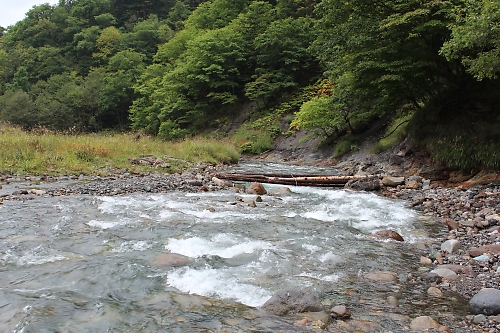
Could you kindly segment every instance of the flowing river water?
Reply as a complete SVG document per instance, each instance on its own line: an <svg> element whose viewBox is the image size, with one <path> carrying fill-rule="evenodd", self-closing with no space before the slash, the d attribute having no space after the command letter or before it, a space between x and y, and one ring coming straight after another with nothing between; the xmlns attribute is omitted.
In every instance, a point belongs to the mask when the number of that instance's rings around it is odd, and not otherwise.
<svg viewBox="0 0 500 333"><path fill-rule="evenodd" d="M425 290L416 290L407 286L408 274L417 272L420 253L414 243L427 242L436 232L432 223L400 202L389 200L373 194L334 189L290 186L293 193L279 196L264 195L255 208L237 198L255 198L255 196L227 191L189 193L176 191L162 194L138 193L116 196L75 195L66 197L38 198L28 201L6 201L0 208L0 332L304 332L314 328L292 326L298 316L278 317L265 313L259 307L277 291L284 288L304 289L317 295L325 306L347 304L359 324L380 332L406 330L410 316L437 313L442 317L462 316L464 310L459 299L451 297L445 302L428 302ZM365 274L376 271L388 271L397 273L398 281L391 283L374 283L362 278ZM381 241L368 237L372 232L384 229L394 229L405 238L405 242ZM160 260L170 252L191 258L190 265L170 267ZM238 165L238 171L280 172L280 165ZM298 173L327 171L301 168L291 171ZM397 307L390 301L391 297L399 303ZM276 185L265 185L268 190Z"/></svg>

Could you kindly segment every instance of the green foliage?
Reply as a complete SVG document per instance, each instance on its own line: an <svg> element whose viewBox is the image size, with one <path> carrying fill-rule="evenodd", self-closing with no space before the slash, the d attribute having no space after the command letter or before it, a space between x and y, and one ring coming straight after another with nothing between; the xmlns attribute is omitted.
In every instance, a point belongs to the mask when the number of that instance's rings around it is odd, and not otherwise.
<svg viewBox="0 0 500 333"><path fill-rule="evenodd" d="M315 50L326 66L333 82L342 81L349 94L345 102L350 111L378 115L390 113L401 104L409 102L418 108L447 89L453 86L457 80L450 64L438 53L443 41L447 39L450 33L447 26L450 22L448 13L453 9L453 4L447 1L421 1L414 0L402 2L378 2L352 1L348 2L324 1L317 7L322 16L320 23L320 35L315 45Z"/></svg>
<svg viewBox="0 0 500 333"><path fill-rule="evenodd" d="M377 154L387 150L393 147L402 141L408 134L407 127L408 123L412 116L412 113L404 116L399 117L393 120L392 124L388 127L385 133L385 136L378 141L370 150L371 153Z"/></svg>
<svg viewBox="0 0 500 333"><path fill-rule="evenodd" d="M29 127L34 126L38 121L38 115L34 111L34 106L32 101L27 93L21 90L7 90L0 98L0 120Z"/></svg>
<svg viewBox="0 0 500 333"><path fill-rule="evenodd" d="M268 100L277 96L281 93L292 90L297 87L302 83L308 83L308 79L314 77L318 70L318 66L315 59L308 49L315 37L313 26L313 20L308 18L301 18L297 19L289 18L272 22L265 31L256 37L254 43L255 50L257 54L256 59L256 66L254 80L246 85L246 94L248 98L252 100L263 99Z"/></svg>
<svg viewBox="0 0 500 333"><path fill-rule="evenodd" d="M300 111L296 113L295 119L291 122L290 127L293 130L311 130L314 137L322 137L326 138L338 133L344 129L340 113L331 102L331 98L327 96L320 97L316 97L305 103L301 106Z"/></svg>
<svg viewBox="0 0 500 333"><path fill-rule="evenodd" d="M187 29L206 30L213 30L225 27L234 19L239 15L248 4L249 0L214 0L212 1L208 1L203 3L190 15L185 24Z"/></svg>
<svg viewBox="0 0 500 333"><path fill-rule="evenodd" d="M359 148L357 144L357 137L355 136L350 135L348 136L343 138L335 145L335 149L333 155L335 157L339 157L346 154L350 152L354 152L359 150Z"/></svg>
<svg viewBox="0 0 500 333"><path fill-rule="evenodd" d="M428 147L436 160L452 168L464 171L469 171L483 167L498 170L500 167L500 145L494 142L478 145L476 141L472 138L464 135L457 135L429 141Z"/></svg>
<svg viewBox="0 0 500 333"><path fill-rule="evenodd" d="M181 139L185 137L188 133L188 131L184 129L181 129L177 123L171 120L167 120L163 122L160 125L158 133L158 137L166 141L171 141Z"/></svg>
<svg viewBox="0 0 500 333"><path fill-rule="evenodd" d="M24 92L28 92L30 87L28 79L28 73L25 67L21 66L14 75L13 82L12 84L8 84L7 87L11 90L21 90Z"/></svg>
<svg viewBox="0 0 500 333"><path fill-rule="evenodd" d="M462 6L456 8L455 15L455 22L452 23L452 30L451 39L445 42L440 52L449 59L460 59L470 73L479 80L486 78L491 79L497 78L500 71L500 2L493 0L474 1L470 0L465 0Z"/></svg>
<svg viewBox="0 0 500 333"><path fill-rule="evenodd" d="M244 125L237 130L233 135L233 139L236 143L242 153L255 154L260 154L273 148L273 136L271 132L259 129L252 128L252 126Z"/></svg>

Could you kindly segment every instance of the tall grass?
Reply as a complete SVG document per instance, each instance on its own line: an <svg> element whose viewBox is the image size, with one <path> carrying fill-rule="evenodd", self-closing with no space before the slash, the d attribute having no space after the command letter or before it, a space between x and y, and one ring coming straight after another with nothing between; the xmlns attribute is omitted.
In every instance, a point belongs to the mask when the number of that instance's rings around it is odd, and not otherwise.
<svg viewBox="0 0 500 333"><path fill-rule="evenodd" d="M374 154L378 154L391 148L395 146L403 140L408 134L407 129L408 124L413 114L408 114L403 116L396 118L392 123L387 129L384 137L379 140L372 148L371 146L370 152Z"/></svg>
<svg viewBox="0 0 500 333"><path fill-rule="evenodd" d="M223 163L235 163L239 158L239 154L236 148L228 141L198 138L172 143L149 137L141 137L138 141L134 134L108 134L66 135L44 131L32 132L26 132L16 127L1 125L0 130L0 172L14 174L91 174L105 174L117 169L126 169L139 173L155 170L152 166L131 164L129 159L147 155L151 155L161 158L166 158L171 167L160 171L165 172L175 172L185 167L190 163L203 162L216 164Z"/></svg>

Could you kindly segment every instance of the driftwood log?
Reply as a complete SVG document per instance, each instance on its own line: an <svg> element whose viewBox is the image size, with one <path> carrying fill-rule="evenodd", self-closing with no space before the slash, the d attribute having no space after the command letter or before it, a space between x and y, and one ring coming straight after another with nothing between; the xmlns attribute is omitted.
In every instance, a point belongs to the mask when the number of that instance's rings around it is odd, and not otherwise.
<svg viewBox="0 0 500 333"><path fill-rule="evenodd" d="M297 175L275 174L260 174L238 173L225 173L217 175L217 178L235 181L258 182L264 183L302 186L331 187L342 187L349 181L355 179L363 179L367 177L359 176L343 176L321 175Z"/></svg>

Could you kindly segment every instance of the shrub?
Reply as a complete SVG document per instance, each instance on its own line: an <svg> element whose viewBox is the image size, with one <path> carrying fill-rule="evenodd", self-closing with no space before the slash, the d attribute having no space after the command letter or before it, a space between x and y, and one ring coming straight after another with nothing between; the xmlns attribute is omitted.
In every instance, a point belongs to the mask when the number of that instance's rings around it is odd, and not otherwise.
<svg viewBox="0 0 500 333"><path fill-rule="evenodd" d="M181 139L187 135L188 131L185 129L181 129L177 123L171 120L168 120L161 123L159 128L158 137L166 141L171 141Z"/></svg>

